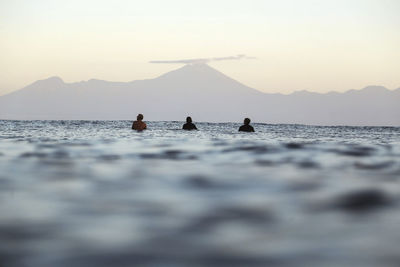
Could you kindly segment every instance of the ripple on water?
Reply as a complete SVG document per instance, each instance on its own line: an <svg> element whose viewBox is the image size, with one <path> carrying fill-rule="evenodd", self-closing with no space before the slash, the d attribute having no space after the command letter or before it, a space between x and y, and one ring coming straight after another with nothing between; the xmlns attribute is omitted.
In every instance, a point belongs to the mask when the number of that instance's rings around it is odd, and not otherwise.
<svg viewBox="0 0 400 267"><path fill-rule="evenodd" d="M53 143L39 143L41 144L37 144L36 147L40 149L41 148L56 148L60 146L59 144Z"/></svg>
<svg viewBox="0 0 400 267"><path fill-rule="evenodd" d="M105 161L113 161L121 159L121 156L114 154L103 154L105 155L101 155L97 157L99 159Z"/></svg>
<svg viewBox="0 0 400 267"><path fill-rule="evenodd" d="M342 210L347 212L356 213L361 213L368 212L384 208L391 206L394 202L392 198L382 190L371 188L373 189L367 189L359 190L351 192L338 196L332 203L331 208Z"/></svg>
<svg viewBox="0 0 400 267"><path fill-rule="evenodd" d="M67 150L59 149L51 153L51 157L59 159L66 159L70 158L70 154Z"/></svg>
<svg viewBox="0 0 400 267"><path fill-rule="evenodd" d="M293 142L285 144L285 147L289 149L300 149L304 147L304 145L299 143L294 143Z"/></svg>
<svg viewBox="0 0 400 267"><path fill-rule="evenodd" d="M254 161L255 164L259 166L269 167L272 166L278 165L277 163L271 160L262 159L258 159Z"/></svg>
<svg viewBox="0 0 400 267"><path fill-rule="evenodd" d="M187 225L185 230L190 232L194 231L199 232L209 231L213 228L217 227L222 224L227 222L231 223L234 222L242 224L250 224L252 225L257 224L261 224L265 226L274 222L275 221L275 217L272 212L272 211L264 207L250 206L230 205L232 206L223 206L217 207L207 212L203 215L195 218Z"/></svg>
<svg viewBox="0 0 400 267"><path fill-rule="evenodd" d="M332 152L334 152L340 155L356 157L365 157L373 155L373 154L376 150L377 149L373 147L363 146L348 146L344 149L333 149Z"/></svg>
<svg viewBox="0 0 400 267"><path fill-rule="evenodd" d="M203 190L222 190L237 189L237 185L231 181L229 180L223 180L225 181L218 180L210 176L198 175L195 174L188 177L185 177L183 181L184 185L188 187L189 188Z"/></svg>
<svg viewBox="0 0 400 267"><path fill-rule="evenodd" d="M216 187L216 186L215 182L211 179L205 176L198 175L194 175L189 177L188 177L184 180L185 184L191 187L198 189L211 189Z"/></svg>
<svg viewBox="0 0 400 267"><path fill-rule="evenodd" d="M320 167L318 163L313 161L307 160L306 161L302 161L297 164L298 166L299 167L305 169L316 169Z"/></svg>
<svg viewBox="0 0 400 267"><path fill-rule="evenodd" d="M288 189L292 191L299 192L307 192L319 190L322 185L323 184L319 181L313 180L306 180L304 181L296 181L292 182L288 185Z"/></svg>
<svg viewBox="0 0 400 267"><path fill-rule="evenodd" d="M354 165L357 169L370 170L380 170L389 168L393 166L395 162L391 161L385 161L387 162L373 163L369 163L355 162Z"/></svg>
<svg viewBox="0 0 400 267"><path fill-rule="evenodd" d="M270 150L267 146L263 145L246 145L242 146L238 146L222 150L223 153L236 152L251 152L257 154L262 154L270 151Z"/></svg>
<svg viewBox="0 0 400 267"><path fill-rule="evenodd" d="M7 242L24 241L33 239L38 238L44 238L52 236L54 233L55 228L54 225L47 224L43 223L37 224L31 223L28 225L21 224L15 223L17 224L0 225L0 238L3 242Z"/></svg>
<svg viewBox="0 0 400 267"><path fill-rule="evenodd" d="M140 157L144 159L157 159L176 160L195 160L199 158L195 155L181 150L166 150L166 151L159 153L140 153L139 156Z"/></svg>
<svg viewBox="0 0 400 267"><path fill-rule="evenodd" d="M48 153L40 152L25 152L19 155L21 156L19 157L24 158L44 158L48 156Z"/></svg>

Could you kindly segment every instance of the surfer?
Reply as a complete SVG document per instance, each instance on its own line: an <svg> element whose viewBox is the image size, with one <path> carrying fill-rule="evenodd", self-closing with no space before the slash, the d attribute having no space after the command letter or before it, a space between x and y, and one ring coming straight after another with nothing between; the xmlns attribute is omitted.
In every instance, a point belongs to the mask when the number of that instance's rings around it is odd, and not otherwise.
<svg viewBox="0 0 400 267"><path fill-rule="evenodd" d="M254 128L250 125L250 121L252 121L248 118L245 118L244 121L244 125L240 126L239 131L248 132L255 132Z"/></svg>
<svg viewBox="0 0 400 267"><path fill-rule="evenodd" d="M137 120L133 122L132 127L133 130L141 131L145 129L147 129L147 127L146 123L142 121L144 117L143 116L142 114L138 114L137 116Z"/></svg>
<svg viewBox="0 0 400 267"><path fill-rule="evenodd" d="M197 126L196 128L195 124L192 123L192 119L191 117L187 117L186 119L186 123L184 124L182 129L187 130L197 130Z"/></svg>

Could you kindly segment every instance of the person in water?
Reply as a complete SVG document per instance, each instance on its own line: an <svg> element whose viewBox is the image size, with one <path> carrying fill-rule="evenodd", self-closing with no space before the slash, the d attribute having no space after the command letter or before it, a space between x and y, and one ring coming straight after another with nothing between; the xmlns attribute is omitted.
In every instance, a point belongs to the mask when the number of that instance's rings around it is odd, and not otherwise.
<svg viewBox="0 0 400 267"><path fill-rule="evenodd" d="M255 132L254 128L250 125L250 121L252 121L248 118L245 118L244 121L244 125L240 126L239 131L250 132Z"/></svg>
<svg viewBox="0 0 400 267"><path fill-rule="evenodd" d="M139 131L141 131L148 128L147 127L147 126L145 122L143 122L143 118L144 118L142 114L138 114L137 116L137 120L133 122L132 127L132 129Z"/></svg>
<svg viewBox="0 0 400 267"><path fill-rule="evenodd" d="M197 130L197 126L196 128L195 124L192 123L192 119L191 117L187 117L186 119L186 123L183 125L183 129L186 130Z"/></svg>

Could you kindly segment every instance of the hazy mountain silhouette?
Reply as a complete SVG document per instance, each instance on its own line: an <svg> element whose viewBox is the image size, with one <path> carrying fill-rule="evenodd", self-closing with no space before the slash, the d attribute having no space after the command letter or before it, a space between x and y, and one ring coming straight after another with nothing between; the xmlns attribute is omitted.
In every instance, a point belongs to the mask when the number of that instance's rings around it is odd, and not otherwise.
<svg viewBox="0 0 400 267"><path fill-rule="evenodd" d="M112 119L134 119L138 113L143 113L146 120L184 120L188 114L196 121L220 122L225 121L241 121L245 117L251 117L254 122L311 124L316 125L385 125L400 126L400 89L390 90L380 86L370 86L360 90L351 90L344 93L331 92L323 94L301 91L288 95L263 93L242 84L205 64L191 64L170 72L153 79L125 82L111 82L93 79L74 83L64 83L58 76L38 81L22 89L0 97L0 119L97 119L101 120Z"/></svg>

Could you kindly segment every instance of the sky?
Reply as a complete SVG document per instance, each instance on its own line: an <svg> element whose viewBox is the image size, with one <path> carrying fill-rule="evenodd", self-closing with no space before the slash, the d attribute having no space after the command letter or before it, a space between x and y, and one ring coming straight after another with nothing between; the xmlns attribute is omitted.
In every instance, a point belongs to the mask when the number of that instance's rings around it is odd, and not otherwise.
<svg viewBox="0 0 400 267"><path fill-rule="evenodd" d="M71 0L67 1L51 0L0 0L0 95L19 89L37 80L59 75L66 82L75 82L94 78L113 81L128 81L153 78L184 65L182 64L154 64L149 61L177 61L196 58L219 58L240 57L240 59L211 61L207 64L244 84L264 92L273 93L289 93L299 90L307 90L316 92L343 91L362 88L368 85L382 85L390 89L400 88L400 0L279 0L218 0L167 0L112 0Z"/></svg>

